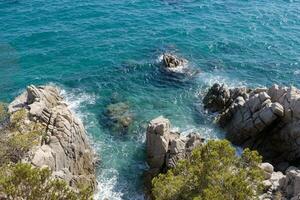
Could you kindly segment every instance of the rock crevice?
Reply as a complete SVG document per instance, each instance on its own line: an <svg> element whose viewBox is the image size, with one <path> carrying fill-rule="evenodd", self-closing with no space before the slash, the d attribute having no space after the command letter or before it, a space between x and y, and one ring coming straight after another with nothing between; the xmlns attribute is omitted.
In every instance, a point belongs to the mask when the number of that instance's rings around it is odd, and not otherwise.
<svg viewBox="0 0 300 200"><path fill-rule="evenodd" d="M68 107L60 93L58 88L51 86L40 86L38 87L31 85L9 105L9 112L12 114L22 109L26 111L26 120L41 124L45 127L45 132L41 133L41 137L39 145L34 146L26 155L26 157L22 161L30 163L37 167L41 167L48 166L52 171L54 177L64 179L70 186L77 187L81 185L90 186L95 189L96 184L95 173L95 163L94 154L90 146L83 124Z"/></svg>
<svg viewBox="0 0 300 200"><path fill-rule="evenodd" d="M258 150L263 155L264 159L274 164L279 166L286 162L294 163L299 161L300 155L300 91L294 87L281 87L274 85L269 88L259 88L255 89L241 88L229 89L226 85L214 84L209 90L203 101L205 107L213 112L218 112L217 121L221 127L226 130L226 137L233 143L240 146Z"/></svg>
<svg viewBox="0 0 300 200"><path fill-rule="evenodd" d="M174 132L171 129L171 124L169 120L161 116L154 119L149 123L146 134L147 162L150 168L147 175L151 177L147 177L151 179L160 173L164 173L169 169L175 167L178 161L179 160L187 158L191 153L194 148L204 142L204 139L200 137L197 133L191 133L186 136L181 136L180 133Z"/></svg>

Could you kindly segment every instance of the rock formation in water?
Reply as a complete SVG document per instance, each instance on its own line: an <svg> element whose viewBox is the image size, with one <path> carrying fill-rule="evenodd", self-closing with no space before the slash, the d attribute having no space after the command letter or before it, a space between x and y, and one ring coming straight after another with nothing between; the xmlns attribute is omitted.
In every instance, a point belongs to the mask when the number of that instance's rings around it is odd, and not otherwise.
<svg viewBox="0 0 300 200"><path fill-rule="evenodd" d="M218 112L217 122L226 130L226 137L234 144L253 149L258 150L265 160L271 162L279 170L283 171L292 164L299 164L300 152L300 91L294 87L279 87L277 84L269 88L259 88L255 89L239 88L230 89L224 85L214 84L209 90L203 101L206 108L214 112Z"/></svg>
<svg viewBox="0 0 300 200"><path fill-rule="evenodd" d="M178 160L186 158L190 155L191 151L198 145L199 145L205 141L196 133L191 133L185 137L180 135L180 133L174 132L171 131L171 125L169 120L161 116L154 119L149 123L146 134L147 162L150 168L148 172L148 175L151 179L158 174L162 172L166 172L170 168L175 167Z"/></svg>
<svg viewBox="0 0 300 200"><path fill-rule="evenodd" d="M52 177L59 178L65 180L69 185L75 188L80 185L90 186L95 189L96 184L95 173L95 163L94 154L90 146L83 124L72 112L64 101L58 89L52 86L43 86L37 87L32 85L27 88L27 90L15 99L9 106L9 112L12 116L22 109L25 113L25 119L19 122L20 132L24 132L30 128L30 124L40 124L43 128L44 132L42 132L38 143L27 152L22 161L30 163L37 167L41 167L48 166L52 171Z"/></svg>
<svg viewBox="0 0 300 200"><path fill-rule="evenodd" d="M175 55L169 53L165 53L164 55L163 53L163 63L166 68L170 70L177 68L186 68L188 63L188 61L186 59L180 58Z"/></svg>
<svg viewBox="0 0 300 200"><path fill-rule="evenodd" d="M182 75L191 77L199 73L199 70L191 68L188 66L188 62L186 59L182 58L170 53L164 53L162 56L162 69L169 74L176 75Z"/></svg>

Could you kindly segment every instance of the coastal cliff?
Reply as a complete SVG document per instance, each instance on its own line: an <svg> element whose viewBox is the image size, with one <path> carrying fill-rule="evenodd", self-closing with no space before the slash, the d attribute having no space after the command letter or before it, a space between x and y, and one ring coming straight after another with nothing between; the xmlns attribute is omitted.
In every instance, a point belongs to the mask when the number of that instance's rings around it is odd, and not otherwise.
<svg viewBox="0 0 300 200"><path fill-rule="evenodd" d="M234 144L244 147L248 147L252 149L258 150L265 160L271 162L277 168L284 171L290 164L297 164L300 157L300 131L299 127L300 119L300 91L294 87L279 87L277 84L269 88L259 88L255 89L243 88L236 88L230 89L224 85L216 84L212 86L203 100L205 108L218 113L216 120L219 125L225 129L227 138Z"/></svg>
<svg viewBox="0 0 300 200"><path fill-rule="evenodd" d="M215 83L208 91L203 100L205 108L213 112L217 112L216 122L226 131L226 138L236 145L258 151L263 157L263 161L271 162L260 165L265 172L265 179L264 184L267 189L260 199L299 199L300 195L300 177L299 163L300 153L300 90L294 87L282 87L275 85L269 88L260 88L252 89L244 87L240 88L229 88L225 85Z"/></svg>
<svg viewBox="0 0 300 200"><path fill-rule="evenodd" d="M241 146L244 150L241 156L236 156L235 150L228 142L216 141L208 141L204 143L197 133L182 137L180 133L172 132L170 121L162 116L150 121L147 130L146 136L148 170L146 178L147 189L151 191L149 197L155 199L160 199L167 195L166 199L189 199L192 195L201 196L205 199L230 199L230 195L239 195L234 199L246 199L257 198L262 200L281 199L300 199L300 172L299 168L300 148L299 144L300 100L300 91L294 87L282 87L275 85L269 88L229 88L224 85L214 84L208 91L203 100L204 107L212 112L217 112L216 121L226 132L226 138L235 145ZM244 178L237 178L237 172L242 176L248 173ZM184 161L178 167L176 163L180 160ZM245 190L251 188L243 198ZM218 194L218 189L225 190ZM251 150L259 151L259 155ZM232 186L236 184L242 188ZM217 166L223 166L219 170ZM205 193L211 190L213 193ZM224 187L227 183L230 185ZM229 191L228 187L232 187Z"/></svg>
<svg viewBox="0 0 300 200"><path fill-rule="evenodd" d="M31 136L32 137L30 145L27 150L22 149L22 153L18 152L17 157L9 156L10 161L15 162L30 163L33 167L42 168L46 167L50 169L52 177L63 180L70 186L75 189L82 186L89 187L94 191L96 186L95 169L95 158L87 137L86 132L82 123L68 107L60 93L59 89L53 86L35 86L31 85L8 106L9 120L2 126L5 137L10 138L17 136L21 138ZM37 133L33 138L31 133ZM25 142L28 140L21 139L21 142Z"/></svg>
<svg viewBox="0 0 300 200"><path fill-rule="evenodd" d="M198 133L191 133L186 136L184 136L177 132L172 131L171 127L171 123L166 117L160 116L149 122L146 133L146 139L147 161L149 168L145 175L145 185L146 199L155 199L152 195L152 180L160 174L165 173L172 168L176 167L178 161L188 158L191 154L193 149L203 143L204 139L200 137Z"/></svg>

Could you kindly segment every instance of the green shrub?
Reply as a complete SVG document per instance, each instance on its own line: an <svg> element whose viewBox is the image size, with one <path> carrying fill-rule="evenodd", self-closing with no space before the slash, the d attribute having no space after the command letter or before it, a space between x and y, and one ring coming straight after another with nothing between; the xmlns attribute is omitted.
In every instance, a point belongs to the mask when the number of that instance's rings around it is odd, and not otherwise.
<svg viewBox="0 0 300 200"><path fill-rule="evenodd" d="M6 165L1 167L0 174L0 192L6 195L8 200L16 200L20 199L33 200L86 200L91 199L92 193L88 187L77 192L70 188L64 181L56 179L52 179L50 170L46 168L41 169L32 167L32 165L23 163L17 163L19 164Z"/></svg>
<svg viewBox="0 0 300 200"><path fill-rule="evenodd" d="M6 163L12 162L15 163L19 162L24 156L32 147L37 145L41 143L42 138L45 133L45 127L41 123L35 122L28 120L28 114L27 110L23 108L9 115L9 125L4 127L0 130L1 134L0 141L0 166ZM1 114L1 103L0 105L0 116Z"/></svg>
<svg viewBox="0 0 300 200"><path fill-rule="evenodd" d="M2 124L9 116L7 104L0 102L0 124Z"/></svg>
<svg viewBox="0 0 300 200"><path fill-rule="evenodd" d="M41 133L37 131L31 131L33 132L23 133L18 133L14 134L8 138L6 146L7 145L8 147L6 153L7 158L11 161L15 163L21 160L28 151L34 146L38 144Z"/></svg>
<svg viewBox="0 0 300 200"><path fill-rule="evenodd" d="M191 157L187 160L183 160L178 163L176 167L170 170L165 174L161 174L152 180L153 187L152 192L153 195L156 200L208 200L239 200L256 199L262 190L263 172L257 165L261 162L261 158L257 152L246 149L240 157L237 156L235 150L227 140L221 140L217 141L209 141L206 145L200 146L193 150Z"/></svg>
<svg viewBox="0 0 300 200"><path fill-rule="evenodd" d="M10 116L10 130L12 131L16 131L23 132L22 127L24 124L24 122L26 118L27 113L26 109L22 108L24 109L21 109L17 111Z"/></svg>

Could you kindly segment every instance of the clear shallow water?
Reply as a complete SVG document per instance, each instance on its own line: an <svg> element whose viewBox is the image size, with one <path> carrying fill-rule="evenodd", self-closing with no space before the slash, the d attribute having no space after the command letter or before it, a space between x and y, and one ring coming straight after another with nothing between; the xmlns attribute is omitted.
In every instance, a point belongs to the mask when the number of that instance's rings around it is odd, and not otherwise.
<svg viewBox="0 0 300 200"><path fill-rule="evenodd" d="M226 1L214 0L203 1L195 0L107 0L71 1L67 0L46 2L37 0L27 1L0 0L0 100L9 102L29 84L54 84L62 88L71 107L83 120L95 148L101 157L102 162L98 169L99 192L98 199L142 199L142 174L146 167L144 145L145 129L148 121L159 115L164 115L169 118L174 126L183 130L195 129L207 137L222 137L222 133L214 127L206 114L202 110L199 100L207 87L216 81L224 82L230 85L267 86L273 83L300 86L300 2L296 0L292 1L246 1L230 0ZM128 102L134 115L135 123L129 134L121 137L111 132L102 121L105 108L116 93L120 101ZM202 70L201 74L193 80L186 82L175 81L164 75L158 69L157 60L163 51L173 51L189 60L191 65Z"/></svg>

